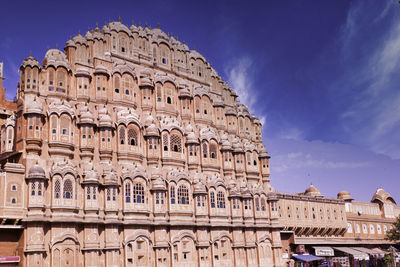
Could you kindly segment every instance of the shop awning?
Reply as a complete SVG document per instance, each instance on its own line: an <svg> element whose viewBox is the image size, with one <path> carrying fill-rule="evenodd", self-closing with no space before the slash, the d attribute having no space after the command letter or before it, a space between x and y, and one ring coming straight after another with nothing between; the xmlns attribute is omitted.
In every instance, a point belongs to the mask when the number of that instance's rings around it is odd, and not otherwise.
<svg viewBox="0 0 400 267"><path fill-rule="evenodd" d="M363 247L354 247L352 248L358 251L366 253L372 256L380 258L384 257L384 253L380 253L372 249L367 248Z"/></svg>
<svg viewBox="0 0 400 267"><path fill-rule="evenodd" d="M316 249L315 250L315 255L318 256L334 256L334 250L330 247L324 247L316 246L312 248Z"/></svg>
<svg viewBox="0 0 400 267"><path fill-rule="evenodd" d="M345 253L350 255L354 257L354 259L361 260L369 260L369 258L368 254L358 251L352 248L346 247L333 247L334 249Z"/></svg>
<svg viewBox="0 0 400 267"><path fill-rule="evenodd" d="M323 258L314 256L315 255L307 254L294 254L291 256L301 261L306 262L310 262L315 261L324 260Z"/></svg>

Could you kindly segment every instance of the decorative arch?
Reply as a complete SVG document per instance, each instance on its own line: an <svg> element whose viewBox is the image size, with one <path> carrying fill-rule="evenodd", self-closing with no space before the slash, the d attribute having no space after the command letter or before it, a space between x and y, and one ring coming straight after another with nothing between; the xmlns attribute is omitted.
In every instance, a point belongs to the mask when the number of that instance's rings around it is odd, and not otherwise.
<svg viewBox="0 0 400 267"><path fill-rule="evenodd" d="M147 231L143 230L138 230L133 234L128 236L124 239L123 244L124 246L131 242L132 242L136 241L139 238L144 238L148 240L150 244L153 244L150 234Z"/></svg>
<svg viewBox="0 0 400 267"><path fill-rule="evenodd" d="M77 238L73 235L69 233L67 233L60 236L54 237L50 243L49 244L49 248L51 249L57 244L62 243L67 240L69 239L73 241L76 245L80 246L80 244Z"/></svg>

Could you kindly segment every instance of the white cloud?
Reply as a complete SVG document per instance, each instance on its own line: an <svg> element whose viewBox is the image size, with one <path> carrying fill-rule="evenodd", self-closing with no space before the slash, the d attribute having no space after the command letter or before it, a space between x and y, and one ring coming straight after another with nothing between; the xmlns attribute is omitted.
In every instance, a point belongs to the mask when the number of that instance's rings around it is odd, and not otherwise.
<svg viewBox="0 0 400 267"><path fill-rule="evenodd" d="M247 56L242 56L235 60L225 67L225 71L227 74L229 82L233 89L235 89L238 94L240 102L244 104L249 108L249 112L256 115L260 120L260 121L264 127L267 120L267 115L262 113L262 112L257 106L257 97L260 93L260 91L253 87L253 75L255 66L254 61L251 57Z"/></svg>
<svg viewBox="0 0 400 267"><path fill-rule="evenodd" d="M354 93L352 102L348 108L343 110L341 116L343 127L354 143L367 147L372 150L396 158L400 158L400 139L395 133L400 127L400 93L396 86L400 81L397 77L400 70L400 16L396 15L391 18L390 7L394 6L390 0L381 11L371 25L386 19L386 23L382 31L374 35L374 40L364 40L363 36L359 34L366 25L364 19L372 12L367 12L370 7L363 1L358 1L349 11L342 35L342 56L345 58L361 49L367 50L358 61L360 65L344 70L344 84L347 84L346 89ZM369 43L366 47L360 47L360 43L364 41ZM352 91L363 83L363 90Z"/></svg>

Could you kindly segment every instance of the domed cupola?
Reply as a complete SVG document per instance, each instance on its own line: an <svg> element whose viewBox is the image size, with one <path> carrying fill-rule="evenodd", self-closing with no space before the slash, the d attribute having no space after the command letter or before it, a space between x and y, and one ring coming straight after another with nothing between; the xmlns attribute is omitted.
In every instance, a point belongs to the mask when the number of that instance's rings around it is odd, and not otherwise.
<svg viewBox="0 0 400 267"><path fill-rule="evenodd" d="M232 146L228 138L228 136L225 132L221 137L221 142L222 144L221 151L232 151Z"/></svg>
<svg viewBox="0 0 400 267"><path fill-rule="evenodd" d="M154 124L149 125L151 126L146 127L145 132L145 137L159 137L160 135L158 127Z"/></svg>
<svg viewBox="0 0 400 267"><path fill-rule="evenodd" d="M113 127L112 122L112 120L110 116L106 107L105 106L99 110L98 115L99 127L106 127L111 128Z"/></svg>
<svg viewBox="0 0 400 267"><path fill-rule="evenodd" d="M34 166L29 169L28 174L28 179L46 179L45 170L36 163Z"/></svg>
<svg viewBox="0 0 400 267"><path fill-rule="evenodd" d="M44 115L43 110L42 104L37 100L36 96L30 101L27 100L25 106L25 110L24 114L33 114Z"/></svg>
<svg viewBox="0 0 400 267"><path fill-rule="evenodd" d="M100 64L99 64L97 65L96 66L94 72L95 75L104 75L108 77L110 76L110 75L107 69L104 65Z"/></svg>
<svg viewBox="0 0 400 267"><path fill-rule="evenodd" d="M232 143L233 143L232 148L233 148L233 152L236 153L242 153L244 152L243 147L239 139L235 137L235 138Z"/></svg>
<svg viewBox="0 0 400 267"><path fill-rule="evenodd" d="M68 47L76 48L76 45L73 39L72 38L70 39L66 42L65 49L70 48Z"/></svg>
<svg viewBox="0 0 400 267"><path fill-rule="evenodd" d="M166 191L166 188L165 183L161 177L156 178L152 183L152 187L151 190L156 191Z"/></svg>
<svg viewBox="0 0 400 267"><path fill-rule="evenodd" d="M86 38L79 33L78 35L73 38L73 40L75 43L76 44L84 45L87 46L87 42Z"/></svg>
<svg viewBox="0 0 400 267"><path fill-rule="evenodd" d="M94 117L92 113L90 112L89 108L85 103L85 105L81 107L80 112L80 117L79 124L95 124L94 121Z"/></svg>
<svg viewBox="0 0 400 267"><path fill-rule="evenodd" d="M91 79L91 76L87 68L83 67L78 67L75 72L75 76L78 77L86 77L90 79Z"/></svg>
<svg viewBox="0 0 400 267"><path fill-rule="evenodd" d="M70 65L66 56L63 52L57 49L51 49L46 52L42 65L47 68L48 66L52 66L56 68L60 67L60 66L65 68L68 70L70 70Z"/></svg>
<svg viewBox="0 0 400 267"><path fill-rule="evenodd" d="M85 35L86 40L91 41L93 41L93 33L92 35L91 31L87 31Z"/></svg>
<svg viewBox="0 0 400 267"><path fill-rule="evenodd" d="M41 68L40 64L37 59L36 59L30 55L30 56L24 59L21 65L21 68L25 68L29 66L30 67L32 68L37 67L39 69Z"/></svg>
<svg viewBox="0 0 400 267"><path fill-rule="evenodd" d="M151 78L151 74L150 70L146 68L140 71L140 81L139 86L140 88L149 87L153 88L154 86Z"/></svg>
<svg viewBox="0 0 400 267"><path fill-rule="evenodd" d="M186 144L199 144L199 140L195 133L194 132L193 128L189 123L186 128L187 137L186 138Z"/></svg>
<svg viewBox="0 0 400 267"><path fill-rule="evenodd" d="M322 196L318 188L314 187L315 186L311 184L310 187L305 190L304 195L314 197L320 197Z"/></svg>
<svg viewBox="0 0 400 267"><path fill-rule="evenodd" d="M119 21L113 21L115 22L111 22L108 24L108 28L111 30L109 31L124 32L129 35L127 36L132 36L132 33L127 26L123 24Z"/></svg>
<svg viewBox="0 0 400 267"><path fill-rule="evenodd" d="M194 192L192 193L197 194L207 194L207 191L205 185L200 181L194 185Z"/></svg>
<svg viewBox="0 0 400 267"><path fill-rule="evenodd" d="M345 201L351 201L354 199L350 196L352 195L347 191L343 190L344 191L340 191L337 195L337 198Z"/></svg>

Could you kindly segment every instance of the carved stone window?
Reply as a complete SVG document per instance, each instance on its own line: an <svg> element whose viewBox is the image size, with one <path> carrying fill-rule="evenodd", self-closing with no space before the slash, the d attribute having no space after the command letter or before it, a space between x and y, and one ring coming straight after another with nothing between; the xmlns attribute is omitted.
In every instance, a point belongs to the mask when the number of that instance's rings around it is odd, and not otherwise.
<svg viewBox="0 0 400 267"><path fill-rule="evenodd" d="M220 191L220 192L217 193L217 204L218 208L225 208L225 198L224 193Z"/></svg>
<svg viewBox="0 0 400 267"><path fill-rule="evenodd" d="M189 192L188 188L184 185L180 185L178 189L178 204L188 205L189 203Z"/></svg>
<svg viewBox="0 0 400 267"><path fill-rule="evenodd" d="M133 188L133 202L136 203L144 203L144 188L142 184L140 183L136 183Z"/></svg>
<svg viewBox="0 0 400 267"><path fill-rule="evenodd" d="M176 152L182 152L181 138L177 135L172 133L170 142L171 146L171 151Z"/></svg>
<svg viewBox="0 0 400 267"><path fill-rule="evenodd" d="M71 180L68 179L64 181L63 192L63 197L66 199L72 199L73 197L73 188Z"/></svg>
<svg viewBox="0 0 400 267"><path fill-rule="evenodd" d="M211 208L215 208L215 193L214 192L210 192L210 202Z"/></svg>

